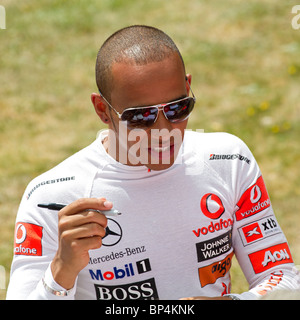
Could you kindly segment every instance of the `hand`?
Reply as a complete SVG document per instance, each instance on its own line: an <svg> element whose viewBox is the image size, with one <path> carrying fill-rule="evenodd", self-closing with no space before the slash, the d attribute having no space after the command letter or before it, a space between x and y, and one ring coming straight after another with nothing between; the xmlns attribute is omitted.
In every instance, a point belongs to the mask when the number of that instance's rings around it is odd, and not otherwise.
<svg viewBox="0 0 300 320"><path fill-rule="evenodd" d="M58 214L59 219L58 224L58 250L51 264L51 269L54 280L64 288L68 290L73 287L78 273L89 263L89 250L101 248L102 240L106 233L105 229L107 225L107 218L103 214L92 211L88 211L88 209L93 209L102 211L111 209L113 205L104 198L97 199L95 198L84 198L76 201L63 208Z"/></svg>

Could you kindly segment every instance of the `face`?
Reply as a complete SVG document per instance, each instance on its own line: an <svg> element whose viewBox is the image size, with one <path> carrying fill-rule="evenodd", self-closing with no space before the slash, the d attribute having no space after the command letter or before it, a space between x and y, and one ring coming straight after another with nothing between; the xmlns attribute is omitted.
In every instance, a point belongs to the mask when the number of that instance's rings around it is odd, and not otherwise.
<svg viewBox="0 0 300 320"><path fill-rule="evenodd" d="M177 123L172 123L166 119L162 110L159 111L157 121L151 127L130 130L126 126L126 122L122 122L118 117L113 110L108 110L109 106L101 97L94 94L92 98L96 111L102 120L108 123L110 131L108 138L108 153L113 143L116 149L115 157L117 161L130 165L144 165L152 170L161 170L166 169L172 165L175 160L184 137L184 131L187 125L187 120ZM115 63L112 67L113 85L110 104L121 114L123 110L128 108L149 106L156 105L178 100L188 96L189 92L189 87L186 80L183 65L178 55L174 55L162 61L140 65L121 63ZM189 83L191 80L191 75L187 76Z"/></svg>

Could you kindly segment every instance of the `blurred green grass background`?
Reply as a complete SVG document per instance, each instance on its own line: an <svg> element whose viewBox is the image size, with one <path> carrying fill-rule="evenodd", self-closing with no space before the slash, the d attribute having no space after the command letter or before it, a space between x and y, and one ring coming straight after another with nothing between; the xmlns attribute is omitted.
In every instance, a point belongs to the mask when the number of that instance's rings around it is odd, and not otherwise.
<svg viewBox="0 0 300 320"><path fill-rule="evenodd" d="M253 0L249 1L237 0L188 0L138 0L92 0L88 1L28 0L7 0L0 3L6 10L6 30L0 30L0 193L0 264L6 269L6 282L8 282L13 246L14 222L20 200L26 186L30 180L92 142L103 127L93 110L89 93L96 91L94 76L94 67L97 51L105 39L112 33L120 28L133 24L148 24L162 29L172 37L181 51L185 61L187 71L193 75L192 87L197 97L197 106L190 119L189 128L194 130L202 128L207 132L224 131L237 135L246 142L254 154L261 168L278 219L288 239L295 263L300 265L299 206L300 184L299 166L300 102L300 31L292 28L291 21L294 15L290 12L297 1ZM247 290L248 286L236 262L232 269L232 292L241 292ZM5 298L5 290L0 290L0 298Z"/></svg>

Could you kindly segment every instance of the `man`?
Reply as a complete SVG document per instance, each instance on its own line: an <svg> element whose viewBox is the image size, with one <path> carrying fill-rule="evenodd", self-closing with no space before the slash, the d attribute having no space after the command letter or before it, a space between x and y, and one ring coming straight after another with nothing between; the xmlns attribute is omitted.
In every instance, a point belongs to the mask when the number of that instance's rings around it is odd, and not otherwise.
<svg viewBox="0 0 300 320"><path fill-rule="evenodd" d="M194 106L195 98L191 90L191 75L186 73L182 58L174 42L163 31L147 26L132 26L120 30L107 39L99 51L96 64L96 77L99 93L93 93L91 99L98 117L108 125L108 131L102 132L94 143L32 181L25 191L17 217L14 254L7 298L56 299L99 299L104 300L145 299L177 299L187 297L235 299L254 299L269 291L280 288L299 289L293 270L293 262L287 242L274 215L261 174L253 156L243 142L230 134L185 132L189 116ZM250 291L230 296L230 268L234 252L250 285ZM53 202L66 205L58 212L37 206ZM121 215L110 217L105 215L112 207L121 211Z"/></svg>

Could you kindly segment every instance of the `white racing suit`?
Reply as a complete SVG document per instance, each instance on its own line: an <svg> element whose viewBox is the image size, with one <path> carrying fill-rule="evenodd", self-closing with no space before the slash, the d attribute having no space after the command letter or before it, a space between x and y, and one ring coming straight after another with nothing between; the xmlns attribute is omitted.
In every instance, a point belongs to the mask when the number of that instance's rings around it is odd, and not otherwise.
<svg viewBox="0 0 300 320"><path fill-rule="evenodd" d="M149 172L145 166L127 166L115 161L106 152L102 144L105 132L92 144L69 158L51 170L34 179L28 186L21 202L16 221L14 256L12 264L10 282L7 294L7 299L99 299L103 300L148 299L175 299L194 296L222 296L230 293L231 287L230 270L234 254L249 283L249 291L236 295L241 299L256 299L267 292L278 289L299 289L299 281L287 241L277 221L259 168L253 156L245 144L234 136L224 133L199 133L186 131L184 140L175 163L167 170ZM74 288L64 297L58 297L47 291L42 280L53 290L64 290L52 277L50 264L58 248L58 212L37 207L38 203L53 203L68 204L78 199L87 197L103 197L112 202L122 215L108 218L108 225L101 249L90 250L90 262L78 275Z"/></svg>

